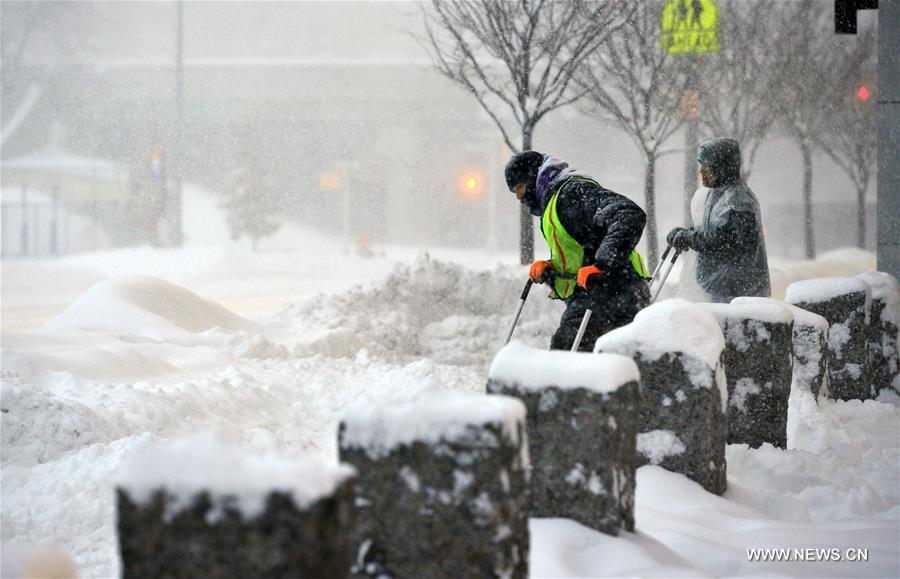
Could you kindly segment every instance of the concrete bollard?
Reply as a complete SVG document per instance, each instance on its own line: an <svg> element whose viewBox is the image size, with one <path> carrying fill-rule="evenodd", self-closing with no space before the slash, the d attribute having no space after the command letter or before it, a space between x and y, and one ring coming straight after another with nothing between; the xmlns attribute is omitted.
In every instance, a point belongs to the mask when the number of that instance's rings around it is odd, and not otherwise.
<svg viewBox="0 0 900 579"><path fill-rule="evenodd" d="M839 400L864 400L870 398L870 385L868 351L871 292L869 285L859 278L836 277L807 280L793 283L787 288L785 301L796 306L824 317L829 323L827 372L828 378L829 397Z"/></svg>
<svg viewBox="0 0 900 579"><path fill-rule="evenodd" d="M650 463L687 475L712 493L723 494L727 484L725 454L727 428L726 419L726 383L722 362L724 339L714 316L702 307L682 299L673 299L656 303L638 313L632 323L608 333L596 341L595 352L617 353L630 357L636 362L641 376L640 426L637 441L638 465Z"/></svg>
<svg viewBox="0 0 900 579"><path fill-rule="evenodd" d="M898 351L898 327L900 327L900 285L895 277L885 272L868 272L857 276L868 284L872 291L872 297L870 317L869 358L871 374L871 386L870 397L877 398L882 390L892 390L900 395L900 351Z"/></svg>
<svg viewBox="0 0 900 579"><path fill-rule="evenodd" d="M620 529L634 531L635 448L639 414L640 387L637 367L630 358L611 354L598 355L534 349L514 341L498 353L491 366L487 388L488 392L518 397L526 405L529 454L531 461L532 517L567 517L602 532L616 536Z"/></svg>
<svg viewBox="0 0 900 579"><path fill-rule="evenodd" d="M780 448L786 448L788 407L792 380L792 349L793 315L789 308L776 302L748 304L704 304L716 317L724 335L726 344L724 359L728 390L728 444L746 444L755 448L767 443Z"/></svg>
<svg viewBox="0 0 900 579"><path fill-rule="evenodd" d="M123 577L301 577L347 577L352 564L351 533L353 510L353 468L227 447L206 436L164 445L146 445L128 458L117 487L117 525Z"/></svg>
<svg viewBox="0 0 900 579"><path fill-rule="evenodd" d="M340 458L356 467L360 474L357 487L358 524L353 537L356 551L355 576L432 577L528 577L529 546L529 502L527 441L525 434L525 408L520 401L502 396L479 395L431 389L412 399L357 403L348 408L339 430Z"/></svg>
<svg viewBox="0 0 900 579"><path fill-rule="evenodd" d="M788 308L793 316L792 349L793 357L792 386L809 393L817 400L819 396L827 396L827 360L828 322L821 316L784 302L770 298L750 297L741 297L733 299L732 304L776 303Z"/></svg>

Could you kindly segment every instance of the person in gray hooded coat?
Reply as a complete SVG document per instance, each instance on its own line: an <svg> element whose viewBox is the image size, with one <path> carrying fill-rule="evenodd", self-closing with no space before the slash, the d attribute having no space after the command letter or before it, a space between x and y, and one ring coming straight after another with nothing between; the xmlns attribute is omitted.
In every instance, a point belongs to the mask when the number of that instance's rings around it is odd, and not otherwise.
<svg viewBox="0 0 900 579"><path fill-rule="evenodd" d="M738 141L728 138L717 138L701 143L698 154L702 184L710 189L704 208L702 222L691 228L676 227L668 235L667 242L677 249L684 251L689 249L697 252L697 281L713 302L728 303L736 296L752 296L771 297L770 279L760 210L757 198L741 177L741 155Z"/></svg>

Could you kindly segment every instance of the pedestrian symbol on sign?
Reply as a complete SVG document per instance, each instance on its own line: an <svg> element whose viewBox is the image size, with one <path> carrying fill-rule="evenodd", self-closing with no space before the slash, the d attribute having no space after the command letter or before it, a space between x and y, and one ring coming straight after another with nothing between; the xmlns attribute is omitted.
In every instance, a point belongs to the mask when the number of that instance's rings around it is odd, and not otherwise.
<svg viewBox="0 0 900 579"><path fill-rule="evenodd" d="M718 6L714 0L670 0L663 8L661 20L661 43L662 49L673 55L680 54L699 54L719 51L719 21Z"/></svg>

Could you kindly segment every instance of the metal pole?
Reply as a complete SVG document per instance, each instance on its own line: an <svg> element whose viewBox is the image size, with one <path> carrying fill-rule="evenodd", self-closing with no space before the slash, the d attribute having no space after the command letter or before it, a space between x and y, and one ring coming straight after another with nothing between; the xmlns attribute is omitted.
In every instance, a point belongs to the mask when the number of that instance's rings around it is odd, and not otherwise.
<svg viewBox="0 0 900 579"><path fill-rule="evenodd" d="M900 0L880 0L878 6L878 101L877 106L878 122L877 205L877 268L900 279L900 37L897 33L900 28Z"/></svg>
<svg viewBox="0 0 900 579"><path fill-rule="evenodd" d="M684 182L684 197L683 222L685 227L689 227L693 226L691 212L691 200L693 195L697 188L697 168L696 153L698 146L698 119L695 117L689 117L686 122L685 133Z"/></svg>
<svg viewBox="0 0 900 579"><path fill-rule="evenodd" d="M655 302L666 282L673 268L675 263L679 256L681 252L680 250L676 250L668 266L664 271L664 273L661 278L658 285L652 295L651 299L651 303L655 303Z"/></svg>
<svg viewBox="0 0 900 579"><path fill-rule="evenodd" d="M533 283L530 278L525 285L518 304L513 318L508 328L506 339L504 343L507 344L510 342L512 336L518 320Z"/></svg>
<svg viewBox="0 0 900 579"><path fill-rule="evenodd" d="M579 348L586 330L587 326L592 315L592 310L587 309L585 313L572 346L571 351L573 352L577 352Z"/></svg>
<svg viewBox="0 0 900 579"><path fill-rule="evenodd" d="M27 218L27 185L23 185L21 191L21 213L20 248L20 255L23 257L27 256L29 236Z"/></svg>
<svg viewBox="0 0 900 579"><path fill-rule="evenodd" d="M53 189L51 211L50 240L50 253L55 256L59 255L58 238L59 238L58 225L59 186L55 185Z"/></svg>
<svg viewBox="0 0 900 579"><path fill-rule="evenodd" d="M174 173L174 190L168 205L170 236L169 242L173 245L181 245L183 237L181 213L183 186L184 152L183 142L184 126L184 92L183 55L184 51L183 40L184 33L183 0L177 0L176 5L176 61L175 84L176 128L175 148L172 166Z"/></svg>

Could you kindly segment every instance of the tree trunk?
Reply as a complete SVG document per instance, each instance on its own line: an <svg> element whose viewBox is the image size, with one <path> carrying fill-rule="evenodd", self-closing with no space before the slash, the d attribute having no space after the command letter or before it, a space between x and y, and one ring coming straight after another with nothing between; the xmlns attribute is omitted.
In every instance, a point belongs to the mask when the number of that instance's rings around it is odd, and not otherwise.
<svg viewBox="0 0 900 579"><path fill-rule="evenodd" d="M533 219L531 214L525 205L520 205L520 264L525 265L530 264L534 258L534 242ZM526 125L523 129L523 151L527 150L531 150L532 145L533 127Z"/></svg>
<svg viewBox="0 0 900 579"><path fill-rule="evenodd" d="M804 230L805 254L807 259L813 259L816 254L815 249L812 198L812 180L813 176L812 159L812 152L811 145L803 139L800 143L804 167L803 188Z"/></svg>
<svg viewBox="0 0 900 579"><path fill-rule="evenodd" d="M644 185L645 201L645 207L647 218L646 231L647 247L649 267L651 271L655 269L657 262L657 254L658 250L657 241L657 234L655 208L655 172L656 154L648 154L645 169L645 181Z"/></svg>
<svg viewBox="0 0 900 579"><path fill-rule="evenodd" d="M857 183L857 199L858 203L857 212L857 216L858 220L857 225L857 247L864 249L866 244L866 210L865 201L867 186L867 182Z"/></svg>

